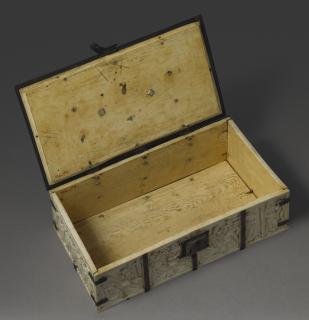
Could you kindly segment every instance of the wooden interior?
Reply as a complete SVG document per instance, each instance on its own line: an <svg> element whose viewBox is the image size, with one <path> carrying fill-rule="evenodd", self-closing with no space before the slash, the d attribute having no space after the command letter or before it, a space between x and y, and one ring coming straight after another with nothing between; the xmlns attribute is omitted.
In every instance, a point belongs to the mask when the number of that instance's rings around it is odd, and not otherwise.
<svg viewBox="0 0 309 320"><path fill-rule="evenodd" d="M178 138L141 155L102 170L96 173L69 184L65 188L61 187L55 190L58 194L65 207L70 213L71 218L73 222L77 222L86 218L104 211L175 181L225 160L227 156L227 121L224 120L208 126L207 129L200 129L193 134Z"/></svg>
<svg viewBox="0 0 309 320"><path fill-rule="evenodd" d="M286 189L285 185L281 182L265 163L231 120L225 119L185 136L166 143L145 153L123 161L99 172L54 190L61 201L97 268L104 266L143 250L178 234L226 213L228 211L249 203L262 196Z"/></svg>
<svg viewBox="0 0 309 320"><path fill-rule="evenodd" d="M86 246L96 266L102 266L107 264L150 246L184 230L191 228L217 215L256 199L253 194L225 160L213 166L132 200L77 223L75 227Z"/></svg>
<svg viewBox="0 0 309 320"><path fill-rule="evenodd" d="M227 160L234 169L246 183L251 190L253 190L256 196L260 197L281 189L281 188L286 189L286 187L283 183L272 171L237 127L233 121L229 121L228 130L228 144Z"/></svg>
<svg viewBox="0 0 309 320"><path fill-rule="evenodd" d="M100 58L47 79L22 88L20 92L47 178L48 183L52 185L136 147L222 113L208 58L200 28L199 22L193 22L136 44L112 54Z"/></svg>

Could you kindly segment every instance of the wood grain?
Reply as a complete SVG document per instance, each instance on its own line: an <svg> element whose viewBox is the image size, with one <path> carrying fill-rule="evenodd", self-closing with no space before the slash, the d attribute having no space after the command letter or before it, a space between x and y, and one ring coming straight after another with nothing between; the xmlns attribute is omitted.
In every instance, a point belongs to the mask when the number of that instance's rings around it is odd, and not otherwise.
<svg viewBox="0 0 309 320"><path fill-rule="evenodd" d="M138 294L144 292L143 265L142 254L148 254L150 285L151 289L169 280L192 270L191 257L179 258L182 242L206 231L209 231L209 247L198 252L197 259L199 267L239 250L240 246L240 213L246 210L246 246L250 245L287 229L286 221L289 217L289 206L287 201L283 206L280 201L289 197L289 192L287 188L265 163L233 122L225 120L218 124L214 124L190 135L190 139L182 137L154 149L144 158L144 154L105 169L100 174L100 183L105 184L105 189L99 189L94 182L98 174L94 174L56 190L57 194L63 196L72 192L71 197L67 197L66 207L69 207L68 199L77 205L84 205L83 210L84 219L73 224L63 206L64 199L56 198L56 203L61 209L60 230L59 234L71 258L78 266L78 272L88 291L98 301L104 301L97 309L101 311ZM113 191L97 206L95 199L90 196L98 190L104 193L115 179L125 182L123 192L130 188L130 182L136 176L132 198L128 201L123 198L115 183ZM138 182L146 172L151 176L152 187L156 186L155 190L147 192L148 188L140 188ZM96 285L90 280L88 260L93 261L92 276L96 281L103 277L107 280ZM182 166L190 154L195 160L195 166L189 167ZM225 160L191 174L195 170L220 160L220 154ZM144 160L149 166L149 171L142 171ZM72 206L69 215L77 219ZM175 161L176 168L173 174L173 161ZM105 209L93 215L100 208ZM84 198L78 197L84 193ZM86 216L92 211L92 216ZM114 174L107 178L115 170Z"/></svg>
<svg viewBox="0 0 309 320"><path fill-rule="evenodd" d="M231 209L236 208L255 199L253 195L227 162L223 162L207 169L130 201L75 224L76 229L84 243L97 267L105 265L148 247L169 237L201 223Z"/></svg>
<svg viewBox="0 0 309 320"><path fill-rule="evenodd" d="M221 110L198 21L194 22L101 58L21 89L21 94L49 183L53 184L138 146L176 131L182 128L220 114Z"/></svg>
<svg viewBox="0 0 309 320"><path fill-rule="evenodd" d="M232 120L228 120L228 151L227 160L254 193L259 197L274 192L287 189L287 188L284 184L270 168L261 157Z"/></svg>
<svg viewBox="0 0 309 320"><path fill-rule="evenodd" d="M148 253L149 261L150 284L151 290L163 283L181 275L192 271L192 264L191 257L179 258L181 250L181 243L190 238L207 230L209 233L209 247L198 252L197 256L199 267L219 259L240 249L240 213L244 207L234 210L226 217L190 232ZM280 222L287 220L289 216L289 205L280 206L280 200L289 198L289 191L279 191L279 192L265 196L255 200L249 204L245 205L246 211L246 242L248 246L281 232L287 229L287 225L281 225ZM97 286L97 295L99 299L107 297L108 301L97 308L101 311L107 309L116 304L140 293L144 292L144 287L142 271L142 259L138 258L134 258L104 273L107 281Z"/></svg>
<svg viewBox="0 0 309 320"><path fill-rule="evenodd" d="M166 143L149 151L102 170L96 173L80 179L54 190L56 192L70 216L73 222L80 221L149 192L220 162L226 160L227 144L227 118L214 124L208 126L188 135Z"/></svg>

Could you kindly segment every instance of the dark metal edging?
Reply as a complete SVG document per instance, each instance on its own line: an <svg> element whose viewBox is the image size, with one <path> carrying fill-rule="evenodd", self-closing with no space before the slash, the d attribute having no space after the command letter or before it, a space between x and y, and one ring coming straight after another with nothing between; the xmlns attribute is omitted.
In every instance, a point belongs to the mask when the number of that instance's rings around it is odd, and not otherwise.
<svg viewBox="0 0 309 320"><path fill-rule="evenodd" d="M285 219L287 220L279 221L278 223L278 227L284 226L289 224L290 223L290 219Z"/></svg>
<svg viewBox="0 0 309 320"><path fill-rule="evenodd" d="M94 284L94 285L98 285L106 281L107 281L107 277L104 276L102 277L97 280L95 280L93 276L89 271L88 274L91 280Z"/></svg>
<svg viewBox="0 0 309 320"><path fill-rule="evenodd" d="M245 210L241 212L240 213L240 250L244 250L246 247L246 216L247 212Z"/></svg>
<svg viewBox="0 0 309 320"><path fill-rule="evenodd" d="M144 291L146 292L150 291L150 284L149 267L148 254L144 254L142 257L143 270L144 280Z"/></svg>
<svg viewBox="0 0 309 320"><path fill-rule="evenodd" d="M220 120L226 117L226 113L223 101L223 98L219 82L214 63L214 61L208 39L205 25L201 14L194 17L155 32L118 46L112 45L111 47L99 50L99 52L102 52L73 64L33 79L16 85L15 90L24 116L39 165L47 190L50 190L79 178L100 170L110 165L135 155L139 154L163 143L194 131L207 125ZM38 149L35 139L19 90L25 87L59 74L118 51L126 48L135 44L157 36L177 28L193 22L199 22L202 35L206 47L212 74L215 82L222 112L221 114L193 125L187 127L176 132L160 138L119 155L103 163L94 166L84 171L53 184L49 184Z"/></svg>
<svg viewBox="0 0 309 320"><path fill-rule="evenodd" d="M95 305L98 307L107 302L108 302L108 298L104 298L97 302L92 294L91 297Z"/></svg>

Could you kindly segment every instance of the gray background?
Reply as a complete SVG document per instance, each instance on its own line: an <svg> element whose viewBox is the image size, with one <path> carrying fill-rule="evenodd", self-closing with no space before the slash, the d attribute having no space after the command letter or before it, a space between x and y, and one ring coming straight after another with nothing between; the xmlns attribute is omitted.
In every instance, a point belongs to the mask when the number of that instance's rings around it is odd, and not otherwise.
<svg viewBox="0 0 309 320"><path fill-rule="evenodd" d="M0 134L1 150L0 291L0 319L201 319L309 319L308 240L309 213L306 197L309 188L308 163L308 118L309 93L308 86L309 56L308 33L308 8L305 1L182 1L84 1L36 1L1 1L0 16L0 66L1 118ZM123 43L191 17L201 12L205 19L226 106L228 112L270 165L288 185L292 192L291 216L292 222L289 231L172 281L98 315L51 226L49 201L21 111L13 89L14 84L36 77L90 56L89 43L95 40L103 45Z"/></svg>

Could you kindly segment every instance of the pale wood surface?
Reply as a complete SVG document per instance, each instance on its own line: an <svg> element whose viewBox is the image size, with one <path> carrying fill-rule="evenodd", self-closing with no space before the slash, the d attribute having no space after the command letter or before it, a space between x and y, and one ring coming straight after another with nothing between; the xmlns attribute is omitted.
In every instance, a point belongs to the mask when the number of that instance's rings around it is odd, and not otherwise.
<svg viewBox="0 0 309 320"><path fill-rule="evenodd" d="M259 197L273 192L288 189L284 184L270 168L261 157L232 120L228 120L228 149L227 160L254 193Z"/></svg>
<svg viewBox="0 0 309 320"><path fill-rule="evenodd" d="M124 49L48 79L21 89L21 94L30 122L49 183L55 183L137 146L178 130L183 127L222 113L198 22L195 22Z"/></svg>
<svg viewBox="0 0 309 320"><path fill-rule="evenodd" d="M162 240L208 220L215 216L254 200L255 196L249 190L228 163L224 161L207 169L130 201L75 224L77 230L97 267L107 264L148 247Z"/></svg>
<svg viewBox="0 0 309 320"><path fill-rule="evenodd" d="M60 198L62 203L70 215L71 221L76 222L82 220L149 192L201 170L225 160L227 151L227 121L226 119L201 129L193 133L166 143L149 151L102 170L85 178L80 179L54 190Z"/></svg>

